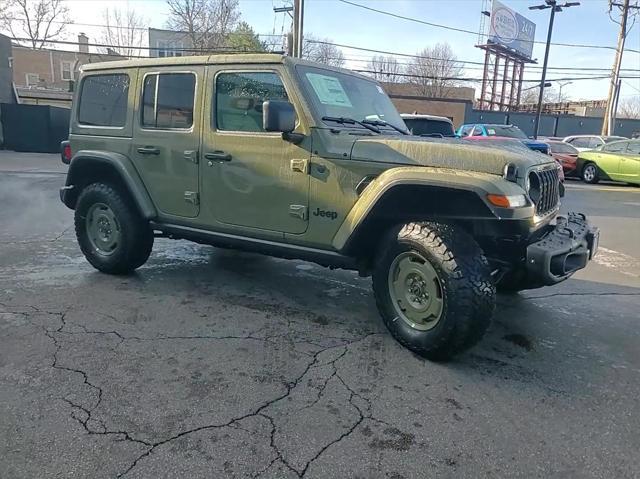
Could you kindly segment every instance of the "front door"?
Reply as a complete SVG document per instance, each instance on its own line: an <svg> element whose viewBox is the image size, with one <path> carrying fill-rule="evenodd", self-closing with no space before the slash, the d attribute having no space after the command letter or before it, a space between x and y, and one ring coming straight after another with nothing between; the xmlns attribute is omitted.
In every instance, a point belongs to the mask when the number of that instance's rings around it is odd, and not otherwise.
<svg viewBox="0 0 640 479"><path fill-rule="evenodd" d="M152 69L141 69L139 75L139 85L138 116L135 120L133 154L135 163L154 202L162 214L183 217L196 217L199 212L199 197L198 182L200 129L202 101L197 86L203 81L204 67L180 67L164 68L160 71Z"/></svg>
<svg viewBox="0 0 640 479"><path fill-rule="evenodd" d="M640 178L640 142L631 141L627 143L627 148L625 152L621 153L620 158L620 173L621 177L624 181L637 182Z"/></svg>
<svg viewBox="0 0 640 479"><path fill-rule="evenodd" d="M309 165L310 151L283 139L281 133L267 132L262 129L262 105L265 100L286 100L293 101L287 91L282 71L278 68L237 71L211 66L207 86L211 92L211 124L203 138L203 164L202 175L203 207L210 208L213 217L216 221L232 228L266 230L285 233L303 233L307 230L308 219Z"/></svg>
<svg viewBox="0 0 640 479"><path fill-rule="evenodd" d="M598 166L611 178L615 180L621 179L620 163L620 159L626 150L627 144L626 142L614 142L603 147L597 157Z"/></svg>

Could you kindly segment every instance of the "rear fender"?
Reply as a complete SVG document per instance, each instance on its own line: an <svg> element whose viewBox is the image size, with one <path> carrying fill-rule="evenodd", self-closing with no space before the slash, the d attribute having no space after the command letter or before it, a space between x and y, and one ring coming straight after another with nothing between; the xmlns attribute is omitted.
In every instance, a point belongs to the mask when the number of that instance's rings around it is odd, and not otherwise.
<svg viewBox="0 0 640 479"><path fill-rule="evenodd" d="M64 189L61 198L64 204L74 210L80 192L86 185L96 182L106 182L115 183L126 190L138 208L143 217L147 219L153 219L158 214L147 190L131 160L123 154L111 152L88 150L79 150L71 160Z"/></svg>

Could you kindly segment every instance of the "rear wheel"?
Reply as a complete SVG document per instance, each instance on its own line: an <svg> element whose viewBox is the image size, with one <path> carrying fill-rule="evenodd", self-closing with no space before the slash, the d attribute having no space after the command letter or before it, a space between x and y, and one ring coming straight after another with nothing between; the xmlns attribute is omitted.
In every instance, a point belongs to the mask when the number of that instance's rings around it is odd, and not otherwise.
<svg viewBox="0 0 640 479"><path fill-rule="evenodd" d="M391 232L381 246L373 276L374 295L383 320L390 332L401 344L418 354L431 360L446 360L476 344L488 328L495 304L495 288L492 282L488 263L477 243L464 231L451 225L432 223L411 223Z"/></svg>
<svg viewBox="0 0 640 479"><path fill-rule="evenodd" d="M94 183L84 188L79 196L75 212L75 229L78 242L83 253L89 262L97 269L103 272L113 274L125 274L131 272L146 262L152 249L154 238L152 230L146 221L139 213L126 194L108 184Z"/></svg>
<svg viewBox="0 0 640 479"><path fill-rule="evenodd" d="M587 163L582 170L582 180L587 183L594 184L598 183L599 179L598 170L597 166L593 163Z"/></svg>

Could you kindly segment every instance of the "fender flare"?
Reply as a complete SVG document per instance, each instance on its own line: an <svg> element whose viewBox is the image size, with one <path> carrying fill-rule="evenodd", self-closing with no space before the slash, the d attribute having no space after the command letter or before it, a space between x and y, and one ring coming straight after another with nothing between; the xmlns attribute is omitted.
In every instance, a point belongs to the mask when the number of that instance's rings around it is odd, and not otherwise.
<svg viewBox="0 0 640 479"><path fill-rule="evenodd" d="M333 247L338 251L343 251L365 220L375 211L375 207L383 200L388 193L397 188L404 186L441 188L450 191L461 191L474 194L477 198L478 204L486 207L485 214L477 215L473 217L461 215L460 218L473 219L504 220L516 220L534 217L534 205L514 209L502 208L492 205L486 198L487 194L506 195L515 195L525 193L520 186L495 175L484 173L464 171L430 167L400 167L385 171L367 186L344 220L333 239Z"/></svg>
<svg viewBox="0 0 640 479"><path fill-rule="evenodd" d="M120 179L145 219L154 219L157 215L157 210L137 170L130 159L124 154L94 150L80 150L72 157L66 179L65 186L61 191L61 199L67 207L74 209L80 192L78 187L86 184L85 178L92 173L96 166L109 169ZM97 176L94 180L100 180Z"/></svg>

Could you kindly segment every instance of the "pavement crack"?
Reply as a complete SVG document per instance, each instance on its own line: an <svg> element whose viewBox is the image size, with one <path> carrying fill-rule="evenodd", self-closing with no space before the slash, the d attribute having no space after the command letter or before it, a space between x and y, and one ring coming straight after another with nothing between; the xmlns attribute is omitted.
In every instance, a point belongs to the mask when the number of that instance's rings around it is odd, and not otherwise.
<svg viewBox="0 0 640 479"><path fill-rule="evenodd" d="M527 300L544 299L553 297L574 296L640 296L640 292L635 293L613 292L571 292L567 293L554 293L546 295L534 296L522 296L518 299Z"/></svg>

